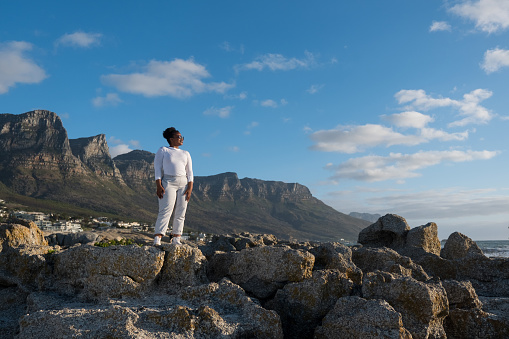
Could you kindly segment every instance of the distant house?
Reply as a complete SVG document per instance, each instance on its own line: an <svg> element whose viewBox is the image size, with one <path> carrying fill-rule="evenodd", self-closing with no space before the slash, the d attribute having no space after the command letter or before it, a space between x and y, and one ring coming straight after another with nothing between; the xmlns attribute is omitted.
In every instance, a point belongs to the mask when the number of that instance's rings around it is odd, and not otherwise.
<svg viewBox="0 0 509 339"><path fill-rule="evenodd" d="M81 226L81 224L75 223L68 221L58 221L56 222L55 222L51 225L44 226L41 230L49 232L57 232L70 233L74 233L83 232L83 230Z"/></svg>

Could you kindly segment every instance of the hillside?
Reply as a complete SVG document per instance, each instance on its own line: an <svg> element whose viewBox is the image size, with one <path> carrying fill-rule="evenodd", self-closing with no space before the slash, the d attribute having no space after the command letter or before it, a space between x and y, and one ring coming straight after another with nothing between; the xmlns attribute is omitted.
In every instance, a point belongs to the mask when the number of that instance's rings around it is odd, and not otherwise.
<svg viewBox="0 0 509 339"><path fill-rule="evenodd" d="M54 112L38 110L17 115L0 113L0 146L3 150L0 162L0 197L29 206L68 211L75 207L80 214L92 212L112 215L153 223L157 212L157 202L154 191L153 166L154 153L138 150L111 159L105 136L101 134L96 136L69 140L59 117ZM312 196L308 188L297 183L288 183L247 178L239 179L236 173L224 173L211 176L196 176L193 194L187 215L186 226L195 230L219 234L238 232L271 233L282 239L315 240L321 241L345 239L356 240L358 233L371 223L339 212Z"/></svg>

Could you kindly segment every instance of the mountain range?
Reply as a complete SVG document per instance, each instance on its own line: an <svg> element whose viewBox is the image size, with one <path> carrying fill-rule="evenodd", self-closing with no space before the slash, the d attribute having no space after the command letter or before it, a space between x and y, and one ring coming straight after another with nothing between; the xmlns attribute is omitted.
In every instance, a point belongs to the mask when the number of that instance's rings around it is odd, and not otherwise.
<svg viewBox="0 0 509 339"><path fill-rule="evenodd" d="M69 139L61 120L55 113L44 110L36 110L21 114L0 114L0 197L20 203L33 208L72 211L84 214L92 212L153 223L157 213L157 200L155 193L153 162L154 154L147 151L137 150L111 158L104 134L86 138ZM327 241L348 240L355 241L359 232L372 223L339 212L312 196L308 188L297 183L288 183L247 178L239 179L236 173L229 172L210 176L195 176L193 193L186 217L186 227L199 231L217 234L247 232L273 234L282 239Z"/></svg>

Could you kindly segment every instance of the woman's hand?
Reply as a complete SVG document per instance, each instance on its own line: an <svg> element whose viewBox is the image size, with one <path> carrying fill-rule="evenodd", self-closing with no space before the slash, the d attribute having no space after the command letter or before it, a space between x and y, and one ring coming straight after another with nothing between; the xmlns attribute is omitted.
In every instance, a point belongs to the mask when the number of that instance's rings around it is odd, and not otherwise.
<svg viewBox="0 0 509 339"><path fill-rule="evenodd" d="M186 198L184 199L187 201L191 200L190 199L193 188L193 182L189 182L187 186L187 188L184 194L185 194Z"/></svg>
<svg viewBox="0 0 509 339"><path fill-rule="evenodd" d="M162 199L165 192L165 190L161 183L161 179L157 179L156 182L156 186L157 190L156 194L160 200L161 199Z"/></svg>

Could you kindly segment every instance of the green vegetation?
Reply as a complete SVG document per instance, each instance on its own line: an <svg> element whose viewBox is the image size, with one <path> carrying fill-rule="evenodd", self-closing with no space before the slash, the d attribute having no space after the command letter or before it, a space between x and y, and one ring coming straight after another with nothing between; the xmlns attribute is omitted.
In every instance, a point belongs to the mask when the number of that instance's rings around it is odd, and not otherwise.
<svg viewBox="0 0 509 339"><path fill-rule="evenodd" d="M135 243L135 241L131 239L123 239L118 241L116 240L110 240L106 242L98 242L93 245L95 246L102 247L117 246L134 245L132 244L137 245L141 247L144 245Z"/></svg>

